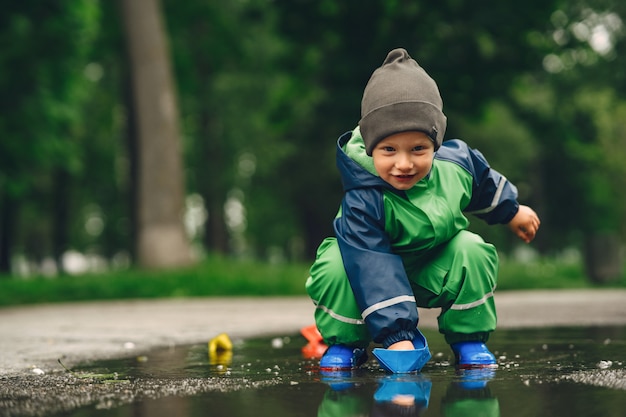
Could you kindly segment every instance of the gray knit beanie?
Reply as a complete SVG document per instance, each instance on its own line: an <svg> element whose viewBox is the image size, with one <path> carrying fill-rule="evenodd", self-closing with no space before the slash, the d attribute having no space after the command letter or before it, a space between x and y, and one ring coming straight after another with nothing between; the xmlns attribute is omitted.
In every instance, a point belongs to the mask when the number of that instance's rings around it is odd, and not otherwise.
<svg viewBox="0 0 626 417"><path fill-rule="evenodd" d="M393 134L408 131L423 131L434 141L436 151L442 143L447 124L446 117L442 111L443 104L436 82L409 55L405 49L400 48L390 51L381 67L375 70L365 88L361 105L361 119L359 123L367 154L371 156L373 149L382 139Z"/></svg>

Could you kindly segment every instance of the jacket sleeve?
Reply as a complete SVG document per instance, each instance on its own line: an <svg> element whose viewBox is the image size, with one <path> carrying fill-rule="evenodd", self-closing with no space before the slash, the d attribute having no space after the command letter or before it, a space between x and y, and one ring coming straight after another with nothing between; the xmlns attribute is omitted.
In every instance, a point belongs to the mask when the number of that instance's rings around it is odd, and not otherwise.
<svg viewBox="0 0 626 417"><path fill-rule="evenodd" d="M463 211L475 215L490 224L506 224L514 217L519 208L517 188L504 176L490 167L484 156L477 150L471 148L464 142L460 140L451 140L445 142L436 156L441 159L450 160L457 163L467 170L473 178L471 201Z"/></svg>
<svg viewBox="0 0 626 417"><path fill-rule="evenodd" d="M416 302L401 259L398 255L392 253L388 236L385 231L383 198L381 191L373 188L349 190L344 196L340 215L334 220L334 226L345 269L358 305L372 337L375 342L382 343L385 348L394 343L403 340L411 340L415 338L418 318Z"/></svg>

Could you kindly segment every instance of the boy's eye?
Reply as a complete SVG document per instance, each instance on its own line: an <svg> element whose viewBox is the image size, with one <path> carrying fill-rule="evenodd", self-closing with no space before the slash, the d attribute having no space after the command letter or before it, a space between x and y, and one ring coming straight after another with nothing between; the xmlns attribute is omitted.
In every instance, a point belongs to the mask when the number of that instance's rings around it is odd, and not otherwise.
<svg viewBox="0 0 626 417"><path fill-rule="evenodd" d="M425 149L425 147L420 145L421 146L417 146L413 148L413 151L421 151Z"/></svg>
<svg viewBox="0 0 626 417"><path fill-rule="evenodd" d="M389 146L384 146L383 149L385 152L393 152L395 149L393 147Z"/></svg>

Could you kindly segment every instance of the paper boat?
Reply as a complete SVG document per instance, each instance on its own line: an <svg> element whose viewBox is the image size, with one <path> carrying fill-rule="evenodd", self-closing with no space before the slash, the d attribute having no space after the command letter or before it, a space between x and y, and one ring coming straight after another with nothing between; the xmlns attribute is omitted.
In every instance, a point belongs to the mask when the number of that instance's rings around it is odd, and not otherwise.
<svg viewBox="0 0 626 417"><path fill-rule="evenodd" d="M396 373L404 373L417 372L421 370L423 366L427 363L431 356L425 337L418 330L418 336L412 341L415 348L414 350L391 350L379 348L375 348L372 352L377 359L383 369L389 372Z"/></svg>

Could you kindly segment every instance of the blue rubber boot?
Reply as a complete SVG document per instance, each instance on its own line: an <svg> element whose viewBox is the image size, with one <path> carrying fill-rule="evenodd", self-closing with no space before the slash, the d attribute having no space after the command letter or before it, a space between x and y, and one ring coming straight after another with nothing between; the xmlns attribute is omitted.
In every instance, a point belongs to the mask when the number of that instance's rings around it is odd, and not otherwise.
<svg viewBox="0 0 626 417"><path fill-rule="evenodd" d="M451 347L455 355L456 361L456 366L463 369L482 368L495 368L498 366L495 356L491 353L483 342L475 341L465 341L452 344Z"/></svg>
<svg viewBox="0 0 626 417"><path fill-rule="evenodd" d="M478 390L485 389L489 381L495 377L496 371L492 366L491 368L486 367L474 368L457 369L458 382L455 384L460 388L467 390Z"/></svg>
<svg viewBox="0 0 626 417"><path fill-rule="evenodd" d="M352 347L340 344L338 345L331 345L323 355L320 361L320 370L329 371L355 369L367 361L367 354L365 349Z"/></svg>
<svg viewBox="0 0 626 417"><path fill-rule="evenodd" d="M320 369L320 378L321 382L325 383L334 391L345 391L350 389L356 387L356 383L353 375L354 371L352 370L327 370Z"/></svg>

